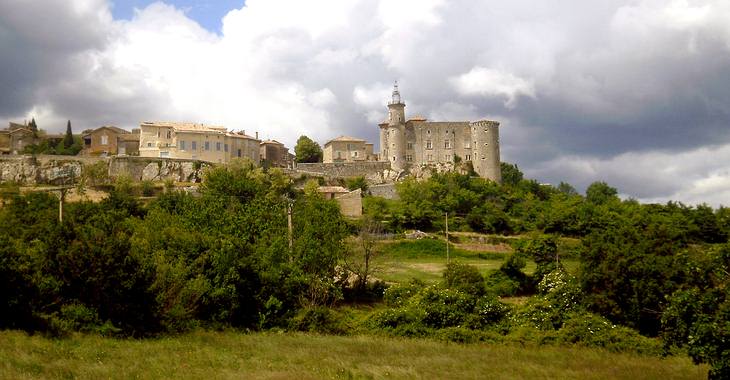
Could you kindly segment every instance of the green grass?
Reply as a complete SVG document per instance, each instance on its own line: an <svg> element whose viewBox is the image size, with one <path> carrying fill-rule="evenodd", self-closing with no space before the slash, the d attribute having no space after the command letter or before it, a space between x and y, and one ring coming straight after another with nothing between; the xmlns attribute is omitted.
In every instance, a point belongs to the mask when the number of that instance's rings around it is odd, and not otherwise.
<svg viewBox="0 0 730 380"><path fill-rule="evenodd" d="M401 283L406 282L414 278L429 283L435 283L441 280L443 271L446 266L446 244L444 240L432 239L422 239L418 240L407 240L385 243L381 247L382 255L375 261L381 270L375 276L389 283ZM454 261L475 266L484 276L491 271L499 269L508 254L501 252L493 252L471 251L457 248L451 245L449 252L449 258ZM578 270L579 262L574 258L561 261L569 272L574 273ZM524 271L529 274L533 273L536 267L534 262L528 261Z"/></svg>
<svg viewBox="0 0 730 380"><path fill-rule="evenodd" d="M707 367L694 366L688 358L672 357L665 359L579 348L476 344L472 345L449 344L432 341L363 336L347 337L275 333L197 332L181 336L150 340L122 340L80 335L61 340L53 340L12 331L0 332L0 379L100 379L155 378L210 379L244 378L267 379L500 379L548 378L563 379L698 379L706 377Z"/></svg>

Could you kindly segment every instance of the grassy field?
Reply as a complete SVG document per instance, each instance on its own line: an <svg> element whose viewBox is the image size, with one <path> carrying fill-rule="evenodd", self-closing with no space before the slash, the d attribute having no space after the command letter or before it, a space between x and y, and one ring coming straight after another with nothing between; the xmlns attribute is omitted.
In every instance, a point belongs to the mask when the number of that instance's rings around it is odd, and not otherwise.
<svg viewBox="0 0 730 380"><path fill-rule="evenodd" d="M693 365L689 359L676 357L665 359L625 354L617 354L591 349L552 347L524 347L504 345L461 345L422 340L398 339L365 336L345 337L298 334L215 332L198 332L177 337L149 340L122 340L78 335L64 340L54 340L12 331L0 332L0 379L33 379L37 378L60 379L195 378L217 379L238 378L277 379L380 379L534 379L539 378L572 379L698 379L706 377L707 368Z"/></svg>
<svg viewBox="0 0 730 380"><path fill-rule="evenodd" d="M430 239L423 239L419 240L405 240L383 243L380 248L382 253L376 261L379 271L375 276L389 283L401 283L406 282L413 278L429 283L435 283L441 280L443 271L446 265L446 244L444 240ZM505 249L499 249L495 251L481 250L479 246L469 245L450 244L450 260L472 265L478 268L482 274L486 275L489 271L499 269L508 253ZM568 271L575 272L578 268L579 262L575 258L561 261ZM534 262L528 260L525 272L529 274L533 273L536 266ZM481 248L489 249L489 246Z"/></svg>

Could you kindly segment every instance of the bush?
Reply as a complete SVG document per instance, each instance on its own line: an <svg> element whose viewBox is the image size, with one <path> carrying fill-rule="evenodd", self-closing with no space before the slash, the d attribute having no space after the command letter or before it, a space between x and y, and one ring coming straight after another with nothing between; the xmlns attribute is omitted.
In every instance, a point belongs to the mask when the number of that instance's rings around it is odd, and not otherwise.
<svg viewBox="0 0 730 380"><path fill-rule="evenodd" d="M298 331L331 334L343 334L346 330L336 314L329 308L321 306L313 306L302 310L290 321L290 329Z"/></svg>
<svg viewBox="0 0 730 380"><path fill-rule="evenodd" d="M479 297L485 294L484 279L477 269L476 267L467 264L449 263L446 268L443 274L445 285L449 288L455 289L471 295Z"/></svg>
<svg viewBox="0 0 730 380"><path fill-rule="evenodd" d="M602 348L616 352L633 351L641 353L657 355L661 353L661 343L656 339L647 338L642 336L635 330L621 326L616 326L606 319L600 316L590 313L576 313L570 315L558 333L559 341L573 344L577 343L588 346Z"/></svg>
<svg viewBox="0 0 730 380"><path fill-rule="evenodd" d="M388 306L397 307L403 306L425 286L423 282L413 279L409 283L392 286L385 290L383 300Z"/></svg>
<svg viewBox="0 0 730 380"><path fill-rule="evenodd" d="M509 313L510 309L507 305L501 302L497 299L493 297L482 297L476 303L473 314L471 315L466 324L472 328L480 329L494 325L502 321L505 316Z"/></svg>
<svg viewBox="0 0 730 380"><path fill-rule="evenodd" d="M421 291L414 300L413 306L424 312L423 322L426 326L438 328L457 326L463 323L467 317L474 309L476 298L459 291L450 289L444 289L434 286L430 286Z"/></svg>

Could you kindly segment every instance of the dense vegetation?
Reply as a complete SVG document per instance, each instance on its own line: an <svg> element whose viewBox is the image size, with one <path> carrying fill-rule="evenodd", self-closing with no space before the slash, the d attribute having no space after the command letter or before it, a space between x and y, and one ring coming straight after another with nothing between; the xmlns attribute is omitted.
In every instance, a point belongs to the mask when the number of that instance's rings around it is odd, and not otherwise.
<svg viewBox="0 0 730 380"><path fill-rule="evenodd" d="M9 195L0 211L0 327L63 335L70 331L91 331L111 335L146 336L187 331L197 326L255 329L280 328L341 334L351 332L423 337L457 341L564 343L659 354L685 347L693 360L711 364L711 378L730 377L729 335L730 210L702 205L692 207L677 203L643 205L633 200L619 200L616 190L601 181L591 185L583 197L567 184L551 187L524 178L515 165L504 165L504 185L455 173L435 174L427 181L406 180L398 185L399 201L366 197L366 218L358 223L343 220L335 203L320 198L313 183L296 192L288 178L276 170L266 171L243 161L209 170L198 197L170 190L145 207L128 195L128 185L120 184L104 202L68 204L62 224L57 221L57 198L46 194ZM414 228L435 232L442 231L448 211L449 229L518 236L500 268L483 275L473 267L455 262L448 265L439 285L415 281L385 286L374 273L380 234ZM384 301L356 324L332 306L348 301ZM572 274L564 269L558 242L565 236L583 241L572 255L580 261L580 270ZM293 207L293 235L288 239L287 208ZM529 297L522 303L504 302L511 296ZM526 263L534 263L535 271L525 272ZM351 180L353 187L360 187L362 181Z"/></svg>

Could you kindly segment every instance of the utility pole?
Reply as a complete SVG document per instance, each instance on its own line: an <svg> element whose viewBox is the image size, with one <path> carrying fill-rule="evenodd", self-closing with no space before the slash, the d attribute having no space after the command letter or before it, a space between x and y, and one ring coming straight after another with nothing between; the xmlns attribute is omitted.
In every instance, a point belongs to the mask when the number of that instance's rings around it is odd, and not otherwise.
<svg viewBox="0 0 730 380"><path fill-rule="evenodd" d="M293 252L293 225L292 218L293 204L293 200L289 199L287 201L287 207L288 229L288 242L290 254L290 259Z"/></svg>
<svg viewBox="0 0 730 380"><path fill-rule="evenodd" d="M450 263L449 241L448 219L448 212L446 212L445 224L446 238L446 246L447 260L447 264Z"/></svg>

